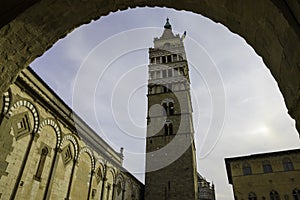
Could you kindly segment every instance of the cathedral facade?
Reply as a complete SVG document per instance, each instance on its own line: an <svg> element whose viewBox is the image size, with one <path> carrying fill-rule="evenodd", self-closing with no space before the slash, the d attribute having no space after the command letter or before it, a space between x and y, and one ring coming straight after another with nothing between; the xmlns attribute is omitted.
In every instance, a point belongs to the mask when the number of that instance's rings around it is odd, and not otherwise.
<svg viewBox="0 0 300 200"><path fill-rule="evenodd" d="M142 200L144 185L122 167L123 156L121 152L116 152L103 140L82 120L38 77L30 67L22 71L15 82L4 95L0 102L1 111L0 120L0 199L34 199L66 199L81 200L85 199L116 200Z"/></svg>

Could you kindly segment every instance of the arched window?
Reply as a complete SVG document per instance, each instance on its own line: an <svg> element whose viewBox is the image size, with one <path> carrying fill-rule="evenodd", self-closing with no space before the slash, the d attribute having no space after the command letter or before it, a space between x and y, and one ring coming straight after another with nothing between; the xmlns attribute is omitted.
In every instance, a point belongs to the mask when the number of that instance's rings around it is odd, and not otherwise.
<svg viewBox="0 0 300 200"><path fill-rule="evenodd" d="M41 177L44 167L47 155L48 155L49 151L47 147L44 147L41 151L40 159L36 173L34 177L35 180L40 181L41 181Z"/></svg>
<svg viewBox="0 0 300 200"><path fill-rule="evenodd" d="M163 116L166 116L167 114L168 109L168 105L167 102L163 102L165 103L162 103L163 111Z"/></svg>
<svg viewBox="0 0 300 200"><path fill-rule="evenodd" d="M273 172L272 167L270 163L270 161L266 160L267 161L263 161L262 165L263 163L263 169L264 173L269 173Z"/></svg>
<svg viewBox="0 0 300 200"><path fill-rule="evenodd" d="M166 120L165 124L164 125L164 134L167 135L173 135L173 125L171 120Z"/></svg>
<svg viewBox="0 0 300 200"><path fill-rule="evenodd" d="M270 192L270 200L280 200L280 197L277 191L273 190Z"/></svg>
<svg viewBox="0 0 300 200"><path fill-rule="evenodd" d="M247 162L243 164L243 175L251 175L252 173L251 167L249 163L248 164Z"/></svg>
<svg viewBox="0 0 300 200"><path fill-rule="evenodd" d="M157 64L161 63L161 57L156 57L156 62Z"/></svg>
<svg viewBox="0 0 300 200"><path fill-rule="evenodd" d="M174 113L174 104L175 103L171 102L169 104L169 115L173 115Z"/></svg>
<svg viewBox="0 0 300 200"><path fill-rule="evenodd" d="M257 200L257 197L255 193L251 192L248 194L248 200Z"/></svg>
<svg viewBox="0 0 300 200"><path fill-rule="evenodd" d="M290 171L294 170L293 164L291 160L288 158L284 158L283 161L283 165L284 171Z"/></svg>
<svg viewBox="0 0 300 200"><path fill-rule="evenodd" d="M173 54L173 61L177 61L177 55L175 54Z"/></svg>
<svg viewBox="0 0 300 200"><path fill-rule="evenodd" d="M294 189L292 193L293 197L293 200L300 200L300 190L298 189Z"/></svg>
<svg viewBox="0 0 300 200"><path fill-rule="evenodd" d="M167 62L172 62L172 57L173 56L169 55L167 57Z"/></svg>
<svg viewBox="0 0 300 200"><path fill-rule="evenodd" d="M174 115L174 100L172 99L168 99L170 98L163 100L161 104L164 109L163 112L163 116L168 115L168 116L170 115Z"/></svg>
<svg viewBox="0 0 300 200"><path fill-rule="evenodd" d="M169 125L169 135L173 135L173 124L171 122Z"/></svg>

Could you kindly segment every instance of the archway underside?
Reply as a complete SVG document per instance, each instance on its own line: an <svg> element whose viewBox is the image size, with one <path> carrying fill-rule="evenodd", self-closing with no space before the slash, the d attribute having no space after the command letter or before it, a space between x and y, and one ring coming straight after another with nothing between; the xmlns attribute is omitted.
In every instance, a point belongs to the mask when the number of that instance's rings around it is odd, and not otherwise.
<svg viewBox="0 0 300 200"><path fill-rule="evenodd" d="M0 55L0 95L2 95L15 80L19 72L30 64L35 59L40 56L56 42L77 27L84 24L115 11L131 8L147 6L152 7L157 6L189 11L203 15L215 21L223 24L233 32L238 34L244 38L255 50L262 58L276 80L285 100L286 105L292 118L296 119L296 127L300 133L300 44L299 40L300 36L300 5L298 0L264 0L258 1L246 0L242 1L238 0L208 0L168 1L149 0L145 1L141 0L129 1L125 0L113 1L105 0L73 1L63 0L59 1L47 0L32 0L25 3L20 0L6 2L0 10L0 42L1 46Z"/></svg>

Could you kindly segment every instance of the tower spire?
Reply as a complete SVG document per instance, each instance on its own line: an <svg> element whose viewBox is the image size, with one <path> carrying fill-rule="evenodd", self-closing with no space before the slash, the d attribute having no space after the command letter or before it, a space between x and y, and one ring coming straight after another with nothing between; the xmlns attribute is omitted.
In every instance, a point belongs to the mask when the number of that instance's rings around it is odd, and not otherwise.
<svg viewBox="0 0 300 200"><path fill-rule="evenodd" d="M171 24L169 22L169 18L166 18L166 24L164 26L165 29L172 29Z"/></svg>

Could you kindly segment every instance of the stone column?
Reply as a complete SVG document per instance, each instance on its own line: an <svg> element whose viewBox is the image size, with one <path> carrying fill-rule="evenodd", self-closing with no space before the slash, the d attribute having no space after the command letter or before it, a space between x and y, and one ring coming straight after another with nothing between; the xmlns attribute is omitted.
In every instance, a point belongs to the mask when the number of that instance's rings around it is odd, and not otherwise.
<svg viewBox="0 0 300 200"><path fill-rule="evenodd" d="M22 163L20 168L19 173L16 180L13 190L10 197L10 200L14 200L17 193L17 189L18 190L21 178L22 178L23 172L25 168L28 158L33 142L36 136L37 138L38 136L38 134L34 133L32 133L31 136L29 143L26 149L25 155L24 155Z"/></svg>
<svg viewBox="0 0 300 200"><path fill-rule="evenodd" d="M94 173L94 171L92 168L89 182L89 187L87 200L91 199L90 198L90 196L92 185L92 181Z"/></svg>
<svg viewBox="0 0 300 200"><path fill-rule="evenodd" d="M77 161L75 158L73 161L72 169L70 177L68 189L67 194L65 200L69 200L70 195L71 191L72 183L74 174L75 168Z"/></svg>
<svg viewBox="0 0 300 200"><path fill-rule="evenodd" d="M115 190L116 184L114 182L112 192L112 200L114 200Z"/></svg>
<svg viewBox="0 0 300 200"><path fill-rule="evenodd" d="M47 183L45 188L44 199L47 200L49 199L51 192L52 188L53 180L56 170L59 156L62 150L61 149L57 147L56 149L55 147L55 151L53 159L52 164L48 178Z"/></svg>
<svg viewBox="0 0 300 200"><path fill-rule="evenodd" d="M104 170L104 175L102 181L102 189L101 193L100 200L103 200L104 195L105 183L107 180L106 176L107 172L107 166L105 163Z"/></svg>

